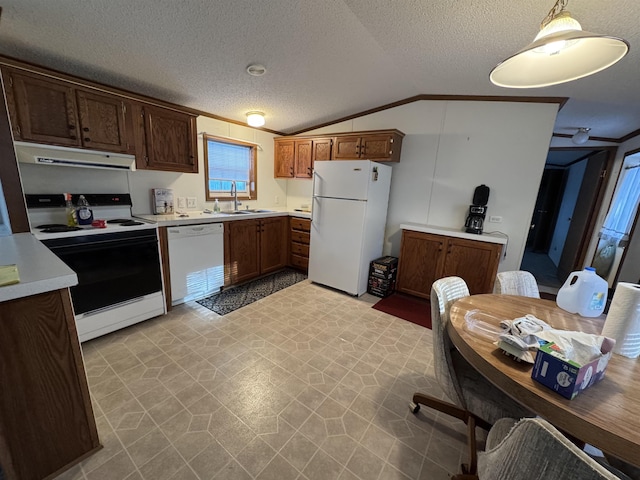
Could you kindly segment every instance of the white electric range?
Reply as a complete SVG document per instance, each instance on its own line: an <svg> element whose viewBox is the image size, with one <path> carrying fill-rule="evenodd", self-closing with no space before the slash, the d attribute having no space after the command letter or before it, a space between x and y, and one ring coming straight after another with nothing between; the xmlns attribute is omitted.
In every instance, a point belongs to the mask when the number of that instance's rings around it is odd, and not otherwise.
<svg viewBox="0 0 640 480"><path fill-rule="evenodd" d="M80 341L88 340L166 313L160 257L156 224L132 217L131 210L132 205L130 194L84 194L96 220L105 220L105 227L67 227L66 222L66 208L63 194L25 194L32 234L77 273L79 283L70 289ZM75 205L80 194L74 194L72 198Z"/></svg>

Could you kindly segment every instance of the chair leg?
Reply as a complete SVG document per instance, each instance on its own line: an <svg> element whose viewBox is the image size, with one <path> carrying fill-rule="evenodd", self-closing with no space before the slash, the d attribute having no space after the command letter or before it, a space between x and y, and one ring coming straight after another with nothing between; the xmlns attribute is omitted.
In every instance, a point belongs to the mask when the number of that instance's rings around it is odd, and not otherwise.
<svg viewBox="0 0 640 480"><path fill-rule="evenodd" d="M417 408L413 413L417 413L420 405L425 405L429 407L466 422L469 414L466 410L449 403L421 393L415 393L413 396L413 403Z"/></svg>
<svg viewBox="0 0 640 480"><path fill-rule="evenodd" d="M448 402L418 392L413 395L412 402L408 405L413 413L417 413L420 409L420 405L425 405L436 410L463 421L467 426L467 434L469 453L469 464L462 464L462 476L456 477L452 479L467 480L477 478L475 475L477 470L477 451L475 431L476 426L489 431L492 425L466 410Z"/></svg>

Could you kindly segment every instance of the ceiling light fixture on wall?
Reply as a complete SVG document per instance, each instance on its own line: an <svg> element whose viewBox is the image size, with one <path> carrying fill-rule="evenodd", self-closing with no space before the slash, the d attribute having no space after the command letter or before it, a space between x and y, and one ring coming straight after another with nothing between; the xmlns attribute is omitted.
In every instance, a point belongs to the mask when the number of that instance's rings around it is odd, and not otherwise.
<svg viewBox="0 0 640 480"><path fill-rule="evenodd" d="M247 125L254 127L262 127L265 123L265 118L263 112L255 111L251 111L246 114L247 118Z"/></svg>
<svg viewBox="0 0 640 480"><path fill-rule="evenodd" d="M629 49L629 43L621 38L583 31L579 22L572 18L569 12L564 10L569 0L557 0L555 4L541 24L539 32L532 43L494 67L490 74L490 81L497 86L512 88L533 88L554 85L578 79L601 71L616 63L626 55Z"/></svg>
<svg viewBox="0 0 640 480"><path fill-rule="evenodd" d="M590 137L588 132L592 129L590 128L584 127L580 127L577 132L573 135L572 140L573 143L579 145L585 144L588 141Z"/></svg>

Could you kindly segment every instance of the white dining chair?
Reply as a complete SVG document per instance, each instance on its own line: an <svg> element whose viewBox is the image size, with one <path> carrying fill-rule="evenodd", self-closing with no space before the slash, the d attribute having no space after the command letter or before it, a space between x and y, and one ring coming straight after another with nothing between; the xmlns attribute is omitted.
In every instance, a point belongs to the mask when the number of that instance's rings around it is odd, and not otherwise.
<svg viewBox="0 0 640 480"><path fill-rule="evenodd" d="M469 463L462 466L464 473L475 473L476 463L475 432L476 425L488 431L494 422L504 417L520 418L534 415L495 387L471 366L460 354L453 344L447 331L451 306L458 299L469 296L469 290L464 280L459 277L445 277L433 283L430 296L433 339L433 352L435 375L440 386L451 402L448 402L428 394L419 392L415 393L409 407L416 414L422 404L463 421L467 426L469 450Z"/></svg>
<svg viewBox="0 0 640 480"><path fill-rule="evenodd" d="M540 298L539 288L535 278L530 272L521 270L517 271L511 271L501 272L497 274L493 293L500 294L525 296L535 298Z"/></svg>

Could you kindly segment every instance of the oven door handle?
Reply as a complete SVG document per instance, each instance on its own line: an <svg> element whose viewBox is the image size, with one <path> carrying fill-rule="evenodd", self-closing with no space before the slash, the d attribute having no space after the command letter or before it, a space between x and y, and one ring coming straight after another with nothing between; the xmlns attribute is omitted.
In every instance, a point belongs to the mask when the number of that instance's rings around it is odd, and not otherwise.
<svg viewBox="0 0 640 480"><path fill-rule="evenodd" d="M151 237L146 238L132 239L116 239L86 242L60 245L48 245L46 241L42 242L53 252L60 251L64 251L65 255L71 249L79 253L94 250L98 250L106 248L112 248L115 244L119 247L143 245L155 245L158 239Z"/></svg>

